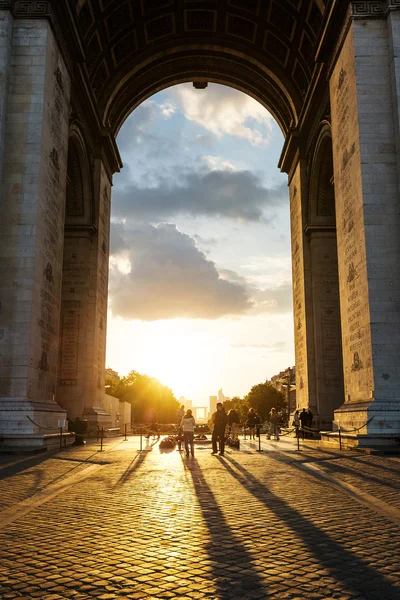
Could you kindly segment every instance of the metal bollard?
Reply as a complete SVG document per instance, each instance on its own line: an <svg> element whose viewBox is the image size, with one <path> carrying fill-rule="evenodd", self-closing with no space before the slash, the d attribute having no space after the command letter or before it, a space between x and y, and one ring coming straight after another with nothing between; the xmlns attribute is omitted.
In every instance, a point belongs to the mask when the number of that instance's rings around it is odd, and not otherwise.
<svg viewBox="0 0 400 600"><path fill-rule="evenodd" d="M342 445L341 432L340 425L338 426L339 442L339 448L341 452L342 450Z"/></svg>
<svg viewBox="0 0 400 600"><path fill-rule="evenodd" d="M103 450L103 443L104 429L102 426L100 429L100 452L104 451Z"/></svg>
<svg viewBox="0 0 400 600"><path fill-rule="evenodd" d="M261 438L260 429L260 425L256 425L256 434L258 437L258 451L261 452Z"/></svg>
<svg viewBox="0 0 400 600"><path fill-rule="evenodd" d="M143 432L141 427L140 432L140 453L142 450L142 442Z"/></svg>
<svg viewBox="0 0 400 600"><path fill-rule="evenodd" d="M124 427L124 434L125 438L124 441L127 441L127 425L125 422Z"/></svg>
<svg viewBox="0 0 400 600"><path fill-rule="evenodd" d="M62 439L63 429L62 427L58 428L60 429L60 452L62 449Z"/></svg>
<svg viewBox="0 0 400 600"><path fill-rule="evenodd" d="M299 430L299 426L296 426L296 430L297 444L297 449L299 452L300 448L300 441Z"/></svg>

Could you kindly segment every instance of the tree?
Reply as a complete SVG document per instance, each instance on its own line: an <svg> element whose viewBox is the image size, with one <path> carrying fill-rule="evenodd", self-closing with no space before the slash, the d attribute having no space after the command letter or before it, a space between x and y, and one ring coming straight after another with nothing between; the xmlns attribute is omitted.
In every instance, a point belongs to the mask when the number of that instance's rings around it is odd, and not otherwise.
<svg viewBox="0 0 400 600"><path fill-rule="evenodd" d="M238 412L241 423L245 423L247 418L247 414L249 409L249 405L246 400L236 396L232 398L223 402L223 405L227 413L233 408Z"/></svg>
<svg viewBox="0 0 400 600"><path fill-rule="evenodd" d="M258 384L252 387L250 391L244 399L250 407L254 408L263 421L268 417L272 407L274 407L278 412L286 408L286 400L284 394L278 390L271 384L269 382Z"/></svg>
<svg viewBox="0 0 400 600"><path fill-rule="evenodd" d="M171 389L160 383L157 379L133 370L125 377L112 387L112 393L121 400L129 402L132 407L132 422L141 423L148 421L150 411L154 410L158 422L163 423L171 423L175 421L177 411L179 407L179 402L175 397Z"/></svg>

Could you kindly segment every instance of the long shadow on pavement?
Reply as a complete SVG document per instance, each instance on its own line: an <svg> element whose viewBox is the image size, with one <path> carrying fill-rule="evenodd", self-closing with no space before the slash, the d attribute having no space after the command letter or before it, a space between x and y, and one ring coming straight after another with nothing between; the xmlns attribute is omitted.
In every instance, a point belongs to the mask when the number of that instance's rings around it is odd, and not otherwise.
<svg viewBox="0 0 400 600"><path fill-rule="evenodd" d="M361 479L367 481L390 488L392 488L397 491L399 488L399 484L397 481L390 483L379 478L373 475L364 473L354 468L347 465L341 465L331 461L335 459L327 458L329 459L324 458L319 460L301 461L301 463L310 463L308 462L317 463L322 463L327 465L326 473L331 474L343 474L347 472L353 476L359 477ZM399 477L400 475L400 471L395 474Z"/></svg>
<svg viewBox="0 0 400 600"><path fill-rule="evenodd" d="M127 483L133 476L138 469L142 464L151 450L147 449L148 450L137 451L137 454L133 458L131 462L119 479L113 487L114 488L119 487Z"/></svg>
<svg viewBox="0 0 400 600"><path fill-rule="evenodd" d="M248 552L240 538L235 535L228 523L212 491L202 473L201 468L194 458L187 470L191 476L201 511L210 536L210 541L205 545L204 550L211 562L213 583L215 587L215 593L211 598L226 599L234 599L247 598L249 592L263 591L268 598L268 592L264 582L260 578L259 574L254 568L252 555Z"/></svg>
<svg viewBox="0 0 400 600"><path fill-rule="evenodd" d="M327 569L336 580L341 582L346 588L359 594L361 598L385 598L385 600L395 600L399 598L398 591L384 576L373 568L366 562L353 553L347 550L329 535L315 525L281 498L277 496L241 465L229 455L224 456L241 474L237 473L226 461L224 465L230 474L271 511L278 515L299 537L323 566ZM280 462L289 463L276 455L270 457ZM372 586L380 591L374 594Z"/></svg>

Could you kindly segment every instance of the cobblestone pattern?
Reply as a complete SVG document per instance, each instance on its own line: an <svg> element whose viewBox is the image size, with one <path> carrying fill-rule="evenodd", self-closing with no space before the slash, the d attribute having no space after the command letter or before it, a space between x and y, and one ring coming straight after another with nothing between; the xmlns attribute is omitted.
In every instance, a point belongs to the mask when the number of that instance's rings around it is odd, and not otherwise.
<svg viewBox="0 0 400 600"><path fill-rule="evenodd" d="M394 599L400 596L399 568L400 544L398 526L334 488L297 468L298 461L313 460L320 466L331 462L324 453L317 451L295 452L293 445L267 446L264 453L256 453L254 444L244 443L240 451L227 450L225 458L211 456L208 447L197 448L195 458L184 458L176 451L161 453L157 445L149 445L144 453L137 453L137 440L108 445L107 451L94 457L92 448L71 450L61 455L73 460L103 460L104 468L19 519L0 532L0 595L2 599L42 598L48 600L97 598L101 600L132 599L284 599ZM375 458L363 457L363 475L369 468L382 483L370 482L369 494L375 485L387 490L385 467L390 467L397 476L400 471L400 463L389 459L381 466ZM49 470L48 481L53 481L57 456L29 468L32 478L36 468ZM346 473L346 461L353 468L353 454L338 455L339 467ZM18 484L21 472L7 478L11 488Z"/></svg>

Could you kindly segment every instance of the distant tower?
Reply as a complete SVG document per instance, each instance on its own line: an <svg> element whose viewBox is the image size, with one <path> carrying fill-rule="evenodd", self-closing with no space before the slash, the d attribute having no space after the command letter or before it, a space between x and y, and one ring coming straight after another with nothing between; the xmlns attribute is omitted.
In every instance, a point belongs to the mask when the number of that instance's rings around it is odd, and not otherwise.
<svg viewBox="0 0 400 600"><path fill-rule="evenodd" d="M210 412L211 416L215 411L216 413L217 396L210 396L210 402L209 400L210 408Z"/></svg>
<svg viewBox="0 0 400 600"><path fill-rule="evenodd" d="M218 392L218 402L219 402L223 403L226 399L225 395L223 394L222 387Z"/></svg>

